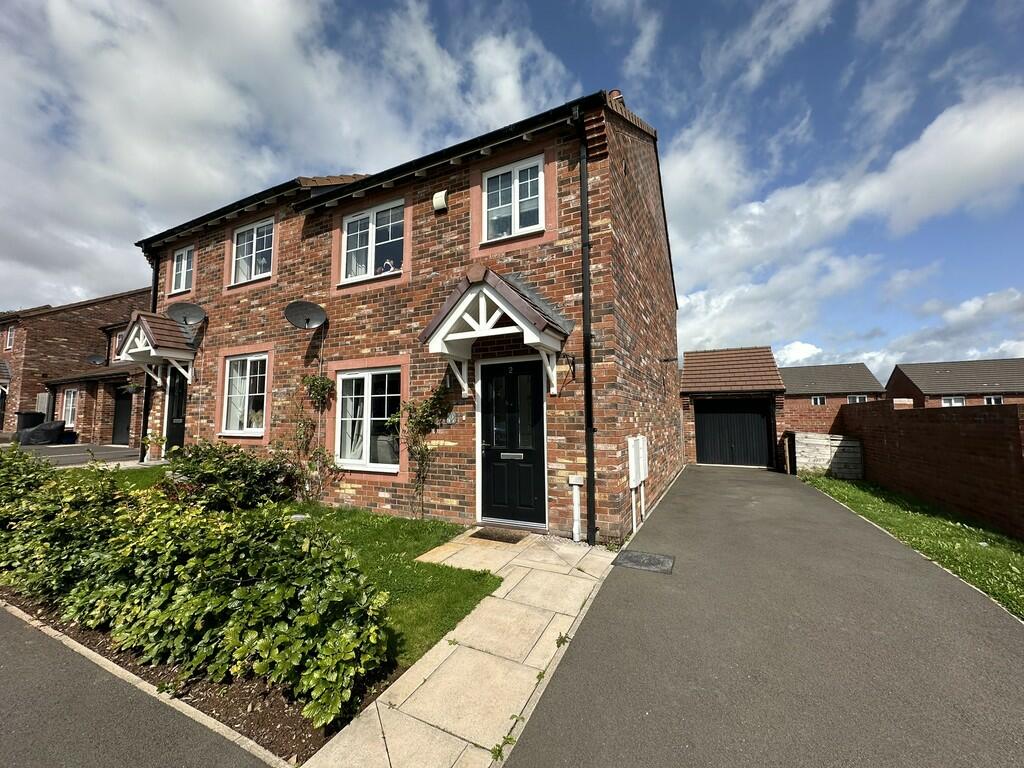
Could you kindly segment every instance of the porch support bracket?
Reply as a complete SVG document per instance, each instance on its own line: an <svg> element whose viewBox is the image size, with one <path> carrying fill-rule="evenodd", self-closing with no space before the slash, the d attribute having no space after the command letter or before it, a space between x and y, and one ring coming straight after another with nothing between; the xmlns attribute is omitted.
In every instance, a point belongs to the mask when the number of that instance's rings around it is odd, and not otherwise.
<svg viewBox="0 0 1024 768"><path fill-rule="evenodd" d="M162 381L161 377L157 371L159 370L157 366L148 364L144 364L143 367L147 375L153 379L158 387L162 387Z"/></svg>
<svg viewBox="0 0 1024 768"><path fill-rule="evenodd" d="M541 348L538 349L542 359L543 367L550 394L556 396L558 395L557 360L558 356L558 352L551 351Z"/></svg>
<svg viewBox="0 0 1024 768"><path fill-rule="evenodd" d="M170 365L177 369L186 380L188 384L192 384L192 368L191 364L187 364L187 367L182 366L178 361L170 357L168 361Z"/></svg>
<svg viewBox="0 0 1024 768"><path fill-rule="evenodd" d="M449 368L461 386L463 397L468 397L470 393L468 382L468 360L449 357L447 359Z"/></svg>

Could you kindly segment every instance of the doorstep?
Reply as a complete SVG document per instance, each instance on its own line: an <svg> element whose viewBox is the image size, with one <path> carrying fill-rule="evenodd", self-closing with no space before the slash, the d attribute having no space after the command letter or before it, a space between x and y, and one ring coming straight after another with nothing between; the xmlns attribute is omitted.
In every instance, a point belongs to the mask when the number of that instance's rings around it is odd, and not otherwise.
<svg viewBox="0 0 1024 768"><path fill-rule="evenodd" d="M491 749L501 744L513 729L521 730L543 686L561 658L559 638L573 634L609 570L616 553L557 537L531 534L514 543L472 538L475 528L420 556L420 561L491 572L503 578L502 584L326 745L305 764L308 768L485 768L492 764Z"/></svg>

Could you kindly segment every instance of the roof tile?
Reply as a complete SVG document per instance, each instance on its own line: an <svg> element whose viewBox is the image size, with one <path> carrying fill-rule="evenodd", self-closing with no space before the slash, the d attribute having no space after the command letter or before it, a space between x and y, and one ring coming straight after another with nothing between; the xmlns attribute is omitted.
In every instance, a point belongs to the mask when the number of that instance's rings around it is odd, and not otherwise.
<svg viewBox="0 0 1024 768"><path fill-rule="evenodd" d="M783 391L785 387L770 346L684 352L683 365L680 380L680 388L682 393L745 392Z"/></svg>

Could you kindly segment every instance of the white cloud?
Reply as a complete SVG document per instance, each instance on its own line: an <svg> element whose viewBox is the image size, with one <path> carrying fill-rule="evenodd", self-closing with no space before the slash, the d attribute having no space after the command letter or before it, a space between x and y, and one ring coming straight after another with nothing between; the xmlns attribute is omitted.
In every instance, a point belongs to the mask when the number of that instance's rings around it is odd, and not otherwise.
<svg viewBox="0 0 1024 768"><path fill-rule="evenodd" d="M824 28L831 19L834 0L770 0L761 5L748 24L740 31L720 44L710 45L703 51L702 64L705 72L712 80L721 80L740 70L740 80L747 89L757 88L768 73L793 49L814 33Z"/></svg>
<svg viewBox="0 0 1024 768"><path fill-rule="evenodd" d="M886 299L891 300L905 293L909 290L925 282L939 273L941 266L940 262L936 261L919 268L905 268L897 270L891 274L882 287L882 294Z"/></svg>
<svg viewBox="0 0 1024 768"><path fill-rule="evenodd" d="M855 33L858 38L869 41L878 41L888 35L895 20L909 4L909 0L861 0L857 6Z"/></svg>
<svg viewBox="0 0 1024 768"><path fill-rule="evenodd" d="M895 125L909 113L916 99L916 91L903 70L893 70L882 76L869 79L864 85L854 107L851 118L851 131L862 141L868 143L876 142L884 138Z"/></svg>
<svg viewBox="0 0 1024 768"><path fill-rule="evenodd" d="M255 15L244 0L117 3L100 0L54 0L48 4L16 3L0 15L0 101L5 107L0 129L0 240L5 244L5 269L22 277L0 284L0 308L73 299L148 284L148 267L132 243L139 238L269 185L302 174L379 170L457 140L535 113L580 93L580 84L530 29L495 19L472 36L472 44L442 42L423 3L410 0L390 12L349 14L341 28L333 25L329 3L286 0L265 3Z"/></svg>
<svg viewBox="0 0 1024 768"><path fill-rule="evenodd" d="M625 77L635 81L643 80L654 74L651 68L662 28L662 14L652 8L646 0L591 0L592 14L597 22L605 26L614 26L627 24L636 32L622 65L622 72Z"/></svg>
<svg viewBox="0 0 1024 768"><path fill-rule="evenodd" d="M774 352L778 365L783 367L807 364L811 364L824 352L821 348L811 343L800 341L795 341L781 347Z"/></svg>

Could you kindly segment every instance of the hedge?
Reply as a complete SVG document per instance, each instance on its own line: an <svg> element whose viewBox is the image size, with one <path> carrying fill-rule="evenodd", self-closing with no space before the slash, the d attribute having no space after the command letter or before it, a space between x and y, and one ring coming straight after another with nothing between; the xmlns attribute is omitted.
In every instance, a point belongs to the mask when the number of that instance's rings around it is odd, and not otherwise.
<svg viewBox="0 0 1024 768"><path fill-rule="evenodd" d="M362 687L388 661L384 623L387 598L360 573L353 551L338 537L309 522L293 522L283 504L221 508L174 498L158 489L132 490L119 487L114 472L97 466L85 473L58 472L15 448L0 452L0 582L51 604L82 626L108 631L117 646L137 652L145 662L179 664L183 679L202 675L216 682L255 674L287 687L304 706L303 713L318 727L354 710Z"/></svg>

